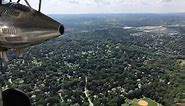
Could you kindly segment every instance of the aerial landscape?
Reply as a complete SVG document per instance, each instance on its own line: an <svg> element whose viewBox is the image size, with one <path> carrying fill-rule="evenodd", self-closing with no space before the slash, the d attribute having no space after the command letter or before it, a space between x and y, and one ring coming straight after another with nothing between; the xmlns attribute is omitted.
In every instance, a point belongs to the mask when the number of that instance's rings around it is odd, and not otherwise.
<svg viewBox="0 0 185 106"><path fill-rule="evenodd" d="M92 14L70 15L50 14L50 16L60 22L63 22L65 27L65 35L58 38L36 46L26 49L22 58L16 59L14 55L9 50L10 60L1 73L0 82L4 89L9 88L17 88L26 92L31 99L32 104L36 106L87 106L91 105L98 106L136 106L129 101L136 101L143 98L156 103L156 106L162 105L167 106L185 105L185 55L185 13L157 14L143 14Z"/></svg>

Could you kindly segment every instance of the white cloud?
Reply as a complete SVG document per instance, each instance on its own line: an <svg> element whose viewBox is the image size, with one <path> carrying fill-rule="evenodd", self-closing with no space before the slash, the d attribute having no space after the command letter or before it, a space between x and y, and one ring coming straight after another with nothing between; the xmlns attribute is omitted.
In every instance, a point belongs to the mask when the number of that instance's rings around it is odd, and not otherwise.
<svg viewBox="0 0 185 106"><path fill-rule="evenodd" d="M185 1L185 0L41 0L43 1L42 12L50 14L52 13L55 14L65 14L92 13L121 13L119 12L128 13L142 13L146 12L148 13L153 12L157 13L162 12L180 12L185 11L185 5L184 7ZM40 0L28 0L35 9L38 8L38 1ZM20 2L23 3L25 2Z"/></svg>

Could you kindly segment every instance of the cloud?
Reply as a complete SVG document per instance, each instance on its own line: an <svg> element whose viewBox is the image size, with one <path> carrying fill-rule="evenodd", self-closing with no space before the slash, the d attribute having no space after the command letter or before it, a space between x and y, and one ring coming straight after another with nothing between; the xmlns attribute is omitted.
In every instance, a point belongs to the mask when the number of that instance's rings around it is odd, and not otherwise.
<svg viewBox="0 0 185 106"><path fill-rule="evenodd" d="M162 2L170 2L174 0L172 0L162 0Z"/></svg>
<svg viewBox="0 0 185 106"><path fill-rule="evenodd" d="M99 5L110 5L112 3L110 1L104 0L95 0L93 1Z"/></svg>
<svg viewBox="0 0 185 106"><path fill-rule="evenodd" d="M74 4L79 4L79 1L75 0L69 0L69 3Z"/></svg>
<svg viewBox="0 0 185 106"><path fill-rule="evenodd" d="M49 14L53 13L54 14L70 14L89 13L132 13L146 13L144 12L151 13L170 12L180 12L185 11L185 5L184 7L185 1L185 0L42 0L43 2L42 8L42 12ZM35 9L39 8L38 7L38 1L40 0L28 0ZM22 0L21 4L22 3L26 4L23 1L25 0ZM12 0L15 1L17 0Z"/></svg>

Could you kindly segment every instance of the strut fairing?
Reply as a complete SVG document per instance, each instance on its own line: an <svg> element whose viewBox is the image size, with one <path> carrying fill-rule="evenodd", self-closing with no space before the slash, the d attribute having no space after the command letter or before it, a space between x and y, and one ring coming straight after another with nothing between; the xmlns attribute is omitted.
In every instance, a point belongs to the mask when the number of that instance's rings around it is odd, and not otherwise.
<svg viewBox="0 0 185 106"><path fill-rule="evenodd" d="M31 9L28 7L24 5L15 3L9 3L0 6L0 58L1 58L5 61L9 60L8 59L6 53L7 50L10 49L15 49L19 50L29 46L35 45L54 38L58 37L59 35L63 35L64 31L64 26L51 18L45 15L38 11Z"/></svg>

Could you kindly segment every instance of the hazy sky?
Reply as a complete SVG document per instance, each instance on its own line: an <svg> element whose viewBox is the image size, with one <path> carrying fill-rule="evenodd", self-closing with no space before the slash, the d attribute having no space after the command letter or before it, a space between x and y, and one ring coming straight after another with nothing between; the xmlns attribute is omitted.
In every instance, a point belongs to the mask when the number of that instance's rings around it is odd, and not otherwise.
<svg viewBox="0 0 185 106"><path fill-rule="evenodd" d="M43 12L47 14L71 14L90 13L152 13L177 12L184 12L185 10L185 0L42 0L43 2L42 12ZM37 8L39 0L28 0L32 5L35 8ZM21 0L23 1L25 0Z"/></svg>

